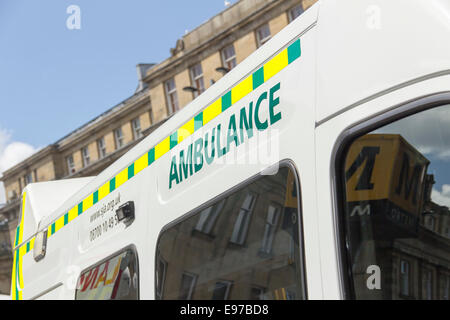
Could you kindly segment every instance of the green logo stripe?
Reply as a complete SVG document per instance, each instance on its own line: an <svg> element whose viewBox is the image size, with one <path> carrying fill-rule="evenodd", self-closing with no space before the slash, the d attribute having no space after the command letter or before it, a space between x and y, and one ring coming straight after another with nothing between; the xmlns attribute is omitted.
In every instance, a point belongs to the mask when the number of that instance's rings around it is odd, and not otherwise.
<svg viewBox="0 0 450 320"><path fill-rule="evenodd" d="M96 204L98 201L98 190L94 192L93 195L93 204Z"/></svg>
<svg viewBox="0 0 450 320"><path fill-rule="evenodd" d="M223 96L222 97L222 112L223 112L229 108L232 105L231 90Z"/></svg>
<svg viewBox="0 0 450 320"><path fill-rule="evenodd" d="M19 238L20 226L21 225L17 226L16 231L15 242L15 246L19 245L18 244Z"/></svg>
<svg viewBox="0 0 450 320"><path fill-rule="evenodd" d="M173 149L178 143L178 131L175 131L170 137L170 149Z"/></svg>
<svg viewBox="0 0 450 320"><path fill-rule="evenodd" d="M148 166L150 166L155 160L155 150L153 147L148 153Z"/></svg>
<svg viewBox="0 0 450 320"><path fill-rule="evenodd" d="M134 175L134 163L132 164L128 167L128 179L131 179Z"/></svg>
<svg viewBox="0 0 450 320"><path fill-rule="evenodd" d="M110 192L114 191L116 187L115 185L116 179L114 176L110 181Z"/></svg>
<svg viewBox="0 0 450 320"><path fill-rule="evenodd" d="M252 76L253 76L253 90L254 90L264 83L264 66L254 72Z"/></svg>
<svg viewBox="0 0 450 320"><path fill-rule="evenodd" d="M289 64L294 61L301 56L301 52L300 39L298 39L288 47L287 52L288 50L288 62Z"/></svg>
<svg viewBox="0 0 450 320"><path fill-rule="evenodd" d="M196 116L194 118L194 131L196 131L202 127L203 125L203 112L201 112Z"/></svg>

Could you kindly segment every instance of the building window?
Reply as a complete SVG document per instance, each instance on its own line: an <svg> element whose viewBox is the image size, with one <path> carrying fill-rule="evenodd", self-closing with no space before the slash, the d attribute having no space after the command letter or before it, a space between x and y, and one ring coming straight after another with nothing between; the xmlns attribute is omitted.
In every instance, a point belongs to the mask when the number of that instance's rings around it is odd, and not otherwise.
<svg viewBox="0 0 450 320"><path fill-rule="evenodd" d="M270 40L271 36L270 29L268 24L265 24L257 29L256 32L257 43L258 47L262 46L265 43L269 40Z"/></svg>
<svg viewBox="0 0 450 320"><path fill-rule="evenodd" d="M135 140L136 140L142 137L143 135L141 129L140 118L138 117L134 119L133 119L131 123L132 124L133 136Z"/></svg>
<svg viewBox="0 0 450 320"><path fill-rule="evenodd" d="M182 274L182 276L179 295L179 300L191 300L197 280L197 275L190 273L186 272Z"/></svg>
<svg viewBox="0 0 450 320"><path fill-rule="evenodd" d="M222 60L223 66L229 70L233 69L236 65L237 64L235 50L233 45L232 45L225 47L222 51Z"/></svg>
<svg viewBox="0 0 450 320"><path fill-rule="evenodd" d="M433 271L429 269L425 269L424 274L424 288L425 290L424 295L424 299L428 300L432 300L433 298Z"/></svg>
<svg viewBox="0 0 450 320"><path fill-rule="evenodd" d="M231 286L232 286L232 282L230 281L219 281L215 283L215 284L212 297L212 300L227 300L229 295Z"/></svg>
<svg viewBox="0 0 450 320"><path fill-rule="evenodd" d="M234 225L233 231L231 237L230 242L241 245L243 245L245 241L249 225L251 218L252 211L253 209L256 196L254 194L248 193L245 197L240 209Z"/></svg>
<svg viewBox="0 0 450 320"><path fill-rule="evenodd" d="M67 157L66 160L67 165L69 174L72 174L76 172L74 160L73 155L71 155Z"/></svg>
<svg viewBox="0 0 450 320"><path fill-rule="evenodd" d="M218 203L203 210L200 214L200 216L197 223L195 227L196 230L207 234L211 234L215 223L220 213L221 212L225 202L225 200L223 200Z"/></svg>
<svg viewBox="0 0 450 320"><path fill-rule="evenodd" d="M120 127L115 130L114 129L114 134L116 149L120 149L124 144L124 139L122 129L121 127Z"/></svg>
<svg viewBox="0 0 450 320"><path fill-rule="evenodd" d="M405 296L409 296L410 292L409 290L410 274L410 266L408 261L402 260L400 262L400 291L401 295Z"/></svg>
<svg viewBox="0 0 450 320"><path fill-rule="evenodd" d="M165 82L165 89L168 106L169 110L169 114L171 114L179 110L178 100L177 95L175 83L175 81L173 78Z"/></svg>
<svg viewBox="0 0 450 320"><path fill-rule="evenodd" d="M106 150L106 146L104 137L101 138L97 140L97 145L99 157L99 159L101 159L105 157L107 153Z"/></svg>
<svg viewBox="0 0 450 320"><path fill-rule="evenodd" d="M298 4L300 5L295 6L288 11L289 24L291 22L298 17L304 12L302 4Z"/></svg>
<svg viewBox="0 0 450 320"><path fill-rule="evenodd" d="M26 186L31 183L33 182L32 177L32 175L30 171L29 173L27 173L24 177L24 185Z"/></svg>
<svg viewBox="0 0 450 320"><path fill-rule="evenodd" d="M197 91L194 91L194 97L196 97L205 91L204 83L203 74L201 63L199 63L195 65L190 69L191 80L193 87L197 89Z"/></svg>
<svg viewBox="0 0 450 320"><path fill-rule="evenodd" d="M77 284L75 296L75 300L138 300L139 296L138 287L139 289L138 269L137 256L134 250L128 248L127 250L91 267L87 270L81 273L80 277Z"/></svg>
<svg viewBox="0 0 450 320"><path fill-rule="evenodd" d="M88 146L86 146L81 149L83 163L83 167L85 167L89 165L90 163L90 158Z"/></svg>
<svg viewBox="0 0 450 320"><path fill-rule="evenodd" d="M258 287L256 286L257 287L252 287L251 290L249 300L264 300L264 298L265 288Z"/></svg>
<svg viewBox="0 0 450 320"><path fill-rule="evenodd" d="M150 121L150 126L152 126L154 124L153 111L151 108L148 112L149 117Z"/></svg>
<svg viewBox="0 0 450 320"><path fill-rule="evenodd" d="M16 190L10 190L8 193L8 202L13 200L17 199L17 194Z"/></svg>
<svg viewBox="0 0 450 320"><path fill-rule="evenodd" d="M263 240L262 239L261 253L270 254L272 249L272 245L278 221L278 218L280 214L280 207L275 205L269 205L267 213L266 223L265 224Z"/></svg>
<svg viewBox="0 0 450 320"><path fill-rule="evenodd" d="M294 172L290 167L282 166L275 175L257 177L249 182L243 182L239 189L234 188L224 196L200 207L186 216L184 215L162 231L157 242L155 279L157 292L156 298L172 300L187 296L192 299L262 299L285 299L290 298L301 299L305 297L304 278L302 258L301 221L298 203L300 203ZM274 219L269 219L272 224L278 218L277 226L271 234L273 244L270 256L259 254L269 213ZM229 241L234 229L241 229L238 235L246 234L245 245L236 246ZM242 225L246 225L245 229L235 228L237 216ZM164 283L164 290L158 289L161 283ZM236 242L245 238L236 236ZM197 231L211 232L206 235Z"/></svg>
<svg viewBox="0 0 450 320"><path fill-rule="evenodd" d="M441 277L445 280L441 281L443 282L442 295L442 299L445 300L449 300L450 290L450 276L448 275L444 275Z"/></svg>
<svg viewBox="0 0 450 320"><path fill-rule="evenodd" d="M435 229L435 224L436 220L434 216L427 216L426 219L426 226L432 231L436 230Z"/></svg>

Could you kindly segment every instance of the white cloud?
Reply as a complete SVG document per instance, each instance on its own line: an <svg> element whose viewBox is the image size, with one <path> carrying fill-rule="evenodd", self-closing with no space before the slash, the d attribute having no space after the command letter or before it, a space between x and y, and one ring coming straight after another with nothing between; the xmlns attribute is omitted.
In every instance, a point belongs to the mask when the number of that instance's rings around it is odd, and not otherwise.
<svg viewBox="0 0 450 320"><path fill-rule="evenodd" d="M449 184L446 184L442 185L442 190L440 191L434 188L432 190L431 197L432 201L440 205L450 207L450 186Z"/></svg>
<svg viewBox="0 0 450 320"><path fill-rule="evenodd" d="M25 159L35 153L38 149L26 143L16 141L12 141L11 133L6 130L0 128L0 177L4 171L12 167L21 161ZM3 183L0 183L0 203L6 203L6 198Z"/></svg>
<svg viewBox="0 0 450 320"><path fill-rule="evenodd" d="M376 133L390 133L399 134L423 154L427 157L433 157L445 161L450 161L450 148L449 144L450 138L450 105L446 105L441 107L428 110L412 115L376 130Z"/></svg>

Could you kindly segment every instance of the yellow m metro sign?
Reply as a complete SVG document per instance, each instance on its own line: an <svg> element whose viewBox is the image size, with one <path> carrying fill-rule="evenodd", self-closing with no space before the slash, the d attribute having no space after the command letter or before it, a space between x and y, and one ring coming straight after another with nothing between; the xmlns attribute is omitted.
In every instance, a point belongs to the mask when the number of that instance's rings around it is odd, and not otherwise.
<svg viewBox="0 0 450 320"><path fill-rule="evenodd" d="M356 140L352 145L346 159L345 170L347 202L381 200L387 200L411 214L419 215L422 210L425 184L425 176L429 161L400 135L392 134L367 134Z"/></svg>

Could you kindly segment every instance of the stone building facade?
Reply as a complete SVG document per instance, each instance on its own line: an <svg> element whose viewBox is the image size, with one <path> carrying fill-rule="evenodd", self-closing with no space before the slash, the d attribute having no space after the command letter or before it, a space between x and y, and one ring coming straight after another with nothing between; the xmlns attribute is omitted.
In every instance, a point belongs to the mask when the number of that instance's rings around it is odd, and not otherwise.
<svg viewBox="0 0 450 320"><path fill-rule="evenodd" d="M174 48L170 49L171 57L157 64L137 64L138 88L133 95L54 143L40 150L32 156L4 172L0 179L5 187L7 202L0 210L0 293L9 293L12 258L12 244L14 240L16 227L20 217L20 199L23 188L29 183L96 175L112 163L176 112L185 106L272 37L313 4L317 0L240 0L177 40Z"/></svg>

